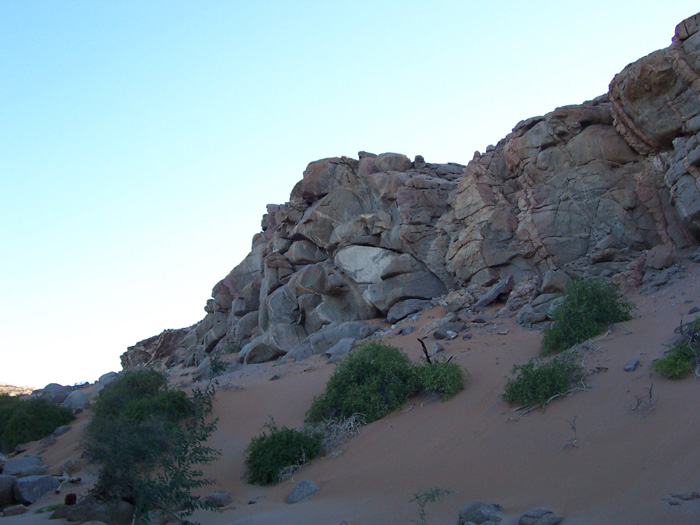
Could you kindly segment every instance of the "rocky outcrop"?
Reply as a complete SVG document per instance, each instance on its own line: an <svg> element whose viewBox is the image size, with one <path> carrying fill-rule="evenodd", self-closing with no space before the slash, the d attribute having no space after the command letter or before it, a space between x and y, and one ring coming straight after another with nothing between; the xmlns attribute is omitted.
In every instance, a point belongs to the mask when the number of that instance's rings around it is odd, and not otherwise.
<svg viewBox="0 0 700 525"><path fill-rule="evenodd" d="M193 327L165 332L131 347L121 358L125 368L161 359L169 363L199 364L207 355L232 346L241 347L239 362L252 363L324 352L343 339L357 336L340 332L318 343L324 329L341 326L376 326L376 319L398 321L440 297L450 312L497 301L507 301L501 312L531 325L545 319L556 295L570 278L593 276L609 277L628 288L642 285L646 274L665 268L678 251L698 245L700 229L700 14L679 24L672 45L630 64L611 81L609 93L579 105L562 107L519 123L501 142L476 155L468 165L427 163L420 155L413 161L398 153L372 154L360 151L359 158L337 157L311 162L285 204L269 205L249 255L213 288L204 319ZM504 289L491 288L501 281Z"/></svg>

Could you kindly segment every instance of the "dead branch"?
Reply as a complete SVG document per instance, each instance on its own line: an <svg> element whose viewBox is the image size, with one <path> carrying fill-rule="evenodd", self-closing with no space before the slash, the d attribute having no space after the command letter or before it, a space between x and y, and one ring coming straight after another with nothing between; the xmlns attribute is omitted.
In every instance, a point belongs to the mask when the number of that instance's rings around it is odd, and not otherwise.
<svg viewBox="0 0 700 525"><path fill-rule="evenodd" d="M432 364L432 362L428 351L426 346L424 342L425 337L423 338L417 338L422 347L423 353L424 351L425 358L428 364Z"/></svg>

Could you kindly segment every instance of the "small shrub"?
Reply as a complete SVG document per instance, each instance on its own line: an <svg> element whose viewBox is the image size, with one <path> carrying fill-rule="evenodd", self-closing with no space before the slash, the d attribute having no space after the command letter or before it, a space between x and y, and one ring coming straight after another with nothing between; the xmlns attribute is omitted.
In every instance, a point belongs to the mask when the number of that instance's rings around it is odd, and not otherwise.
<svg viewBox="0 0 700 525"><path fill-rule="evenodd" d="M527 364L513 366L512 372L516 377L507 381L503 397L506 402L510 404L518 403L527 406L533 406L545 402L553 396L567 391L570 387L571 383L579 377L582 371L581 367L571 361L560 359L555 359L546 363L538 365L531 359Z"/></svg>
<svg viewBox="0 0 700 525"><path fill-rule="evenodd" d="M577 280L570 283L564 291L564 299L553 311L554 322L549 328L545 329L542 344L541 355L545 356L558 353L593 336L603 332L611 323L625 321L630 319L633 306L628 300L621 296L616 287L601 280Z"/></svg>
<svg viewBox="0 0 700 525"><path fill-rule="evenodd" d="M396 348L374 341L365 344L352 353L340 363L329 380L324 394L314 399L311 407L307 413L307 422L317 422L334 418L346 418L356 414L362 414L367 423L374 421L401 406L407 398L421 390L416 367L404 353Z"/></svg>
<svg viewBox="0 0 700 525"><path fill-rule="evenodd" d="M227 368L227 363L222 360L219 356L211 356L210 359L209 364L212 375L213 378L225 372Z"/></svg>
<svg viewBox="0 0 700 525"><path fill-rule="evenodd" d="M51 434L57 427L67 424L75 417L70 409L61 407L41 398L34 398L23 400L13 396L0 395L0 450L11 451L16 445L36 440Z"/></svg>
<svg viewBox="0 0 700 525"><path fill-rule="evenodd" d="M700 318L696 318L692 323L682 325L675 330L681 334L681 338L668 347L668 352L662 357L653 361L651 367L655 371L670 378L676 379L684 377L692 371L698 364L699 355L698 350L700 346Z"/></svg>
<svg viewBox="0 0 700 525"><path fill-rule="evenodd" d="M245 464L248 470L247 478L250 483L265 485L277 483L284 471L290 467L295 467L318 457L323 451L321 436L308 431L301 431L288 428L283 426L278 428L272 419L266 426L262 434L253 438L247 448Z"/></svg>
<svg viewBox="0 0 700 525"><path fill-rule="evenodd" d="M661 358L657 359L652 362L651 368L660 374L670 378L677 379L684 377L691 372L695 357L686 343L682 342L677 342L670 346L670 350Z"/></svg>
<svg viewBox="0 0 700 525"><path fill-rule="evenodd" d="M414 494L414 497L408 502L416 502L419 507L418 513L419 515L418 519L413 521L418 525L428 525L426 506L429 503L433 503L442 500L445 496L454 495L454 490L437 486L427 490L422 490Z"/></svg>
<svg viewBox="0 0 700 525"><path fill-rule="evenodd" d="M450 399L460 391L464 389L462 369L455 363L442 360L435 360L431 364L425 363L418 367L418 373L421 392L436 393L444 400Z"/></svg>

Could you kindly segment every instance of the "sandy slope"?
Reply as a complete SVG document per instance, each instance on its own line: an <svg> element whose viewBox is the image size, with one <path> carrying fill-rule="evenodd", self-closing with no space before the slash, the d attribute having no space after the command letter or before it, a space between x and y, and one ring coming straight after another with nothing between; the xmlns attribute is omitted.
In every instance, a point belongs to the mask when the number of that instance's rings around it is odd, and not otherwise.
<svg viewBox="0 0 700 525"><path fill-rule="evenodd" d="M700 306L700 266L688 262L686 279L648 296L633 296L637 308L634 320L614 326L611 333L580 353L579 358L587 370L598 370L586 378L588 388L521 418L499 398L513 363L523 363L538 353L541 333L520 329L511 318L472 327L473 339L448 342L445 352L467 370L468 388L447 403L417 397L389 417L362 428L361 434L341 445L335 453L316 460L299 471L294 479L312 479L321 489L313 497L292 506L283 503L295 483L291 480L274 487L250 486L243 481L245 447L271 415L279 425L299 426L314 395L321 393L334 367L317 357L298 363L255 365L221 378L214 407L220 423L211 445L223 450L222 460L207 468L207 475L218 480L213 488L231 491L236 507L217 514L203 513L195 517L204 523L289 524L338 524L344 520L353 524L410 523L417 518L417 505L409 502L416 491L438 485L455 491L454 496L427 507L430 523L455 522L460 506L474 498L502 504L507 524L532 507L544 506L566 516L566 523L674 524L700 523L700 499L670 506L670 494L700 490L697 466L700 462L700 418L696 417L700 398L700 380L671 381L649 371L650 362L663 352L681 318L694 305ZM57 466L66 454L74 454L84 420L43 454L44 461ZM414 335L385 338L417 360L421 351ZM39 522L36 516L0 519L0 524ZM634 372L622 371L629 358L638 358L642 365ZM647 400L652 386L653 404L634 411L637 398ZM442 314L438 308L418 319L419 326ZM54 495L34 505L44 506L58 498Z"/></svg>

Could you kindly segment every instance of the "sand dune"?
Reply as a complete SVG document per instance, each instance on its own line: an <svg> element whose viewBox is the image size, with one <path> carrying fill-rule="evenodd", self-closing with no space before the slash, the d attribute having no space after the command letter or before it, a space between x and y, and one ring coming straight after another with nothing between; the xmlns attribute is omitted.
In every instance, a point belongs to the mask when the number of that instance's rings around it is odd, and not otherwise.
<svg viewBox="0 0 700 525"><path fill-rule="evenodd" d="M297 473L294 479L272 487L251 486L244 481L244 449L271 416L280 425L299 426L314 396L321 393L334 368L319 356L297 363L254 365L220 378L214 408L220 422L210 444L224 452L220 460L205 470L217 482L210 490L229 490L235 506L220 513L198 513L195 518L210 524L337 524L343 521L354 524L411 523L418 516L413 494L436 485L453 490L455 494L427 507L429 523L455 522L460 508L474 498L503 505L504 523L517 522L517 515L541 505L567 517L565 523L675 524L700 523L700 500L682 501L670 495L700 490L697 466L700 462L700 419L695 415L700 401L700 380L691 378L674 382L650 371L651 361L662 354L682 316L687 321L689 308L700 303L700 266L687 262L685 279L652 294L631 297L637 306L634 320L614 326L610 334L597 339L580 351L578 359L590 373L585 380L587 388L522 417L499 397L512 367L537 355L542 333L520 329L511 318L471 327L473 339L447 342L445 352L467 370L468 387L450 401L442 402L423 397L413 398L399 411L362 428L360 435L345 442L332 454L315 460ZM80 454L76 447L86 416L42 455L46 462L58 466L66 456ZM313 497L291 506L284 503L295 482L309 478L321 489ZM416 361L421 354L415 333L407 336L386 336L386 342L403 348ZM438 308L424 313L417 323L419 327L444 313ZM624 364L633 357L642 363L635 372L624 372ZM38 517L0 519L9 525ZM54 495L34 505L40 507L60 498Z"/></svg>

